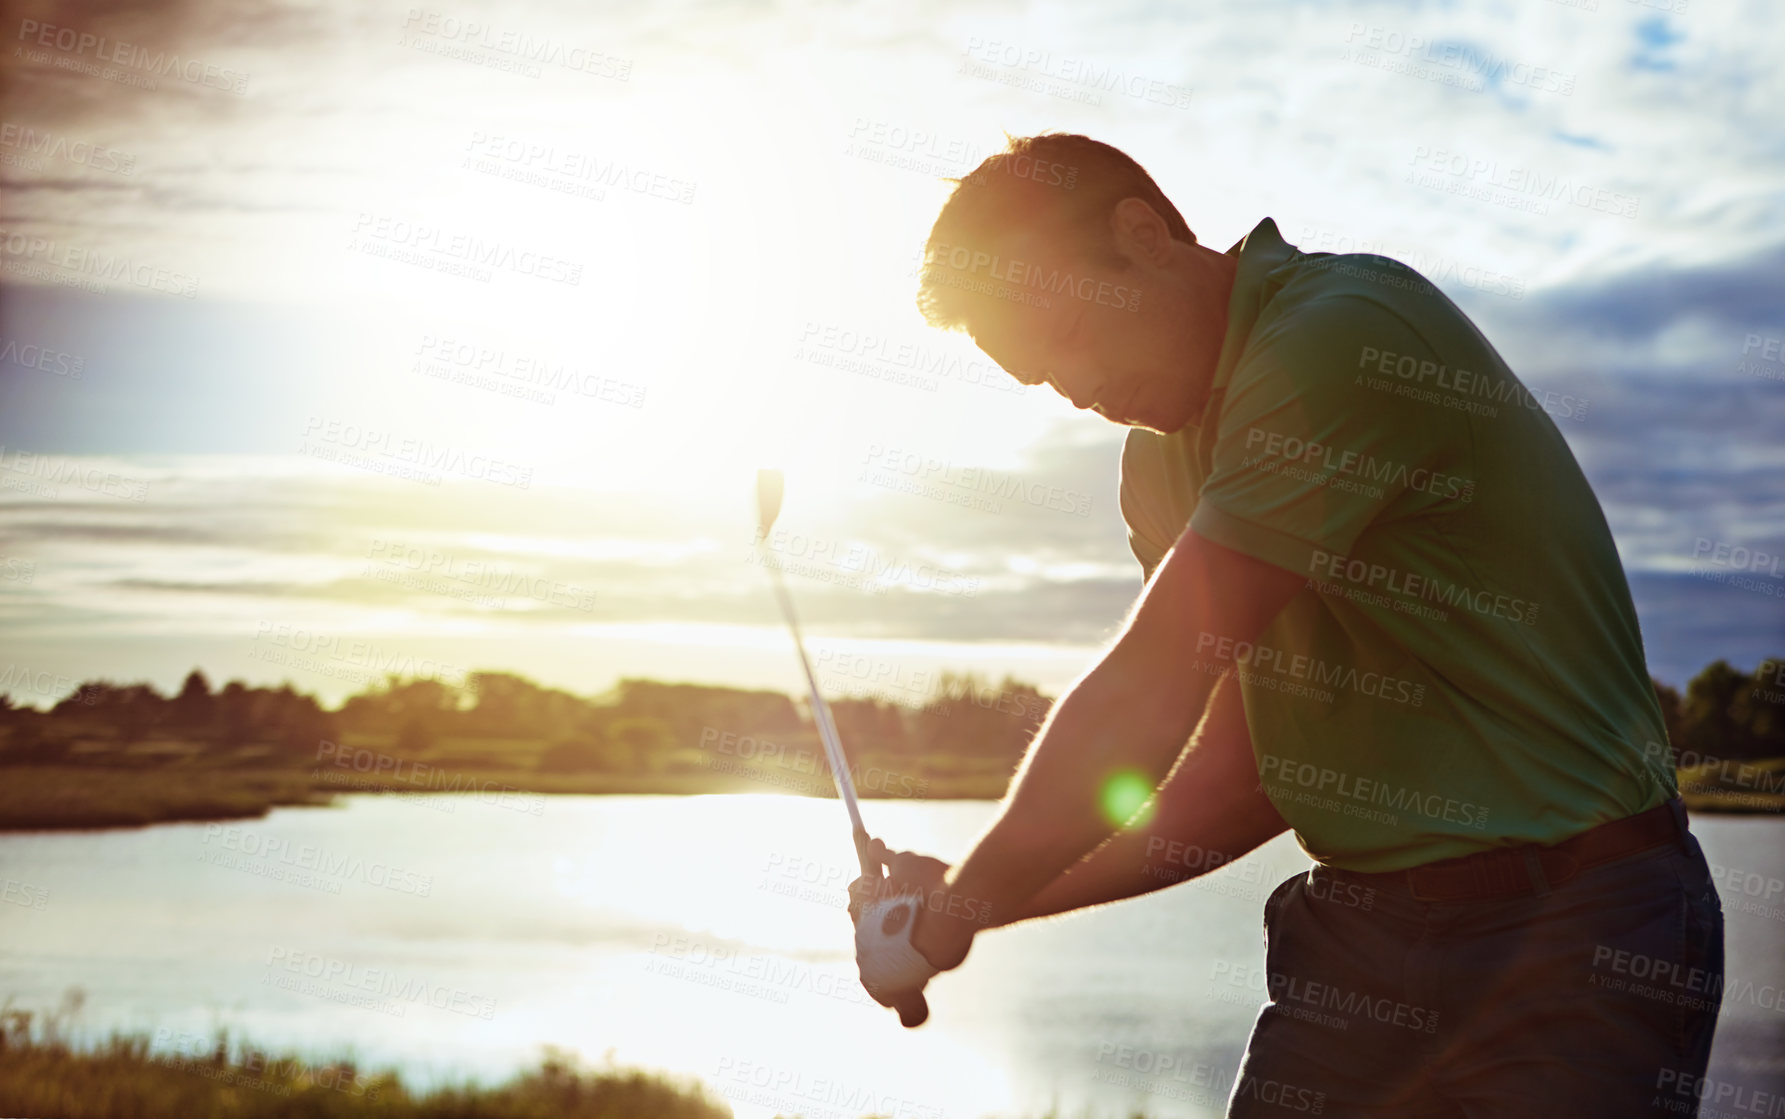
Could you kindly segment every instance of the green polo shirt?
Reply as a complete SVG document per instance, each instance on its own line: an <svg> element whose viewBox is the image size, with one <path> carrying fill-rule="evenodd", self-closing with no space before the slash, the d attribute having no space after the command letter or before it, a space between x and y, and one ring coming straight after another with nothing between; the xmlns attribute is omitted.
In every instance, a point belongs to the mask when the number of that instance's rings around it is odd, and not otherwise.
<svg viewBox="0 0 1785 1119"><path fill-rule="evenodd" d="M1251 646L1228 648L1205 632L1186 671L1215 672L1218 654L1234 656L1263 788L1314 860L1358 871L1388 871L1510 844L1548 844L1651 807L1676 794L1663 720L1648 674L1637 619L1616 547L1595 496L1546 407L1563 416L1581 403L1533 397L1459 308L1410 267L1380 256L1300 253L1266 220L1228 253L1238 261L1226 335L1207 406L1196 421L1169 436L1134 428L1123 450L1120 500L1133 551L1149 575L1188 525L1202 537L1305 577L1308 582Z"/></svg>

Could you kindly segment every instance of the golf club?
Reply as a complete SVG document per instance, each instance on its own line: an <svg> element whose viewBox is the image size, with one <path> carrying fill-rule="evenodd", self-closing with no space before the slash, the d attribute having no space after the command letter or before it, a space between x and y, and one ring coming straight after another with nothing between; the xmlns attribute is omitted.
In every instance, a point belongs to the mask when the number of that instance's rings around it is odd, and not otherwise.
<svg viewBox="0 0 1785 1119"><path fill-rule="evenodd" d="M828 759L836 787L849 815L861 870L865 876L880 877L880 867L870 854L870 838L861 819L856 793L831 712L821 693L806 652L794 608L779 567L767 553L767 538L782 504L784 481L781 470L761 469L757 473L758 546L763 554L763 566L768 569L785 619L792 633L796 650L808 684L814 719Z"/></svg>
<svg viewBox="0 0 1785 1119"><path fill-rule="evenodd" d="M764 567L768 570L808 685L814 717L840 799L848 811L860 869L866 878L881 879L881 867L871 853L871 840L862 821L853 782L829 706L823 698L804 646L793 604L778 565L768 553L767 538L781 507L785 482L780 470L760 468L757 475L758 547ZM901 941L897 937L908 921L915 923L915 898L884 899L863 912L857 936L858 950L864 943L875 945L874 950L902 953L911 964L928 967L910 944L908 931ZM910 1029L922 1024L928 1017L927 1000L919 990L895 1003L902 1025Z"/></svg>

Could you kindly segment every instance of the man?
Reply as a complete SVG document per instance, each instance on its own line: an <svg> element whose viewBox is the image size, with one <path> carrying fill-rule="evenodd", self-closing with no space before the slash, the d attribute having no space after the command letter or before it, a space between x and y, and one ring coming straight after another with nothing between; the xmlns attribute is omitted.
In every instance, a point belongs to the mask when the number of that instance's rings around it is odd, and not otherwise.
<svg viewBox="0 0 1785 1119"><path fill-rule="evenodd" d="M960 965L982 928L1128 898L1218 868L1290 827L1315 867L1279 885L1265 905L1267 992L1228 1104L1231 1117L1306 1112L1316 1099L1325 1115L1617 1117L1687 1113L1706 1063L1721 990L1723 914L1685 819L1626 581L1602 511L1554 422L1464 314L1411 268L1380 256L1301 253L1266 219L1225 254L1203 247L1145 170L1118 150L1078 135L1018 139L958 183L929 236L919 304L933 326L963 330L1010 374L1130 428L1121 462L1120 506L1148 581L1118 640L1052 709L994 822L959 866L879 848L890 878L851 887L857 924L874 895L920 893L913 920L883 930L916 952L859 956L864 983L880 1002L910 1011L929 975ZM1141 813L1123 789L1156 790Z"/></svg>

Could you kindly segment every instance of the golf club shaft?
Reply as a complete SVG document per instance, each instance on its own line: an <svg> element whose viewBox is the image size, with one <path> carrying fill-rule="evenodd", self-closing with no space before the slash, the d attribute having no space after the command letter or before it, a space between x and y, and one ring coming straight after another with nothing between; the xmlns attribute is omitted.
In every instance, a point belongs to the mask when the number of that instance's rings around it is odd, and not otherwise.
<svg viewBox="0 0 1785 1119"><path fill-rule="evenodd" d="M766 555L764 566L769 568L775 591L783 612L794 638L796 650L808 684L814 716L838 792L848 811L859 862L864 875L880 877L880 867L868 853L869 838L861 818L855 790L830 709L823 697L803 644L803 639L792 602L778 567Z"/></svg>

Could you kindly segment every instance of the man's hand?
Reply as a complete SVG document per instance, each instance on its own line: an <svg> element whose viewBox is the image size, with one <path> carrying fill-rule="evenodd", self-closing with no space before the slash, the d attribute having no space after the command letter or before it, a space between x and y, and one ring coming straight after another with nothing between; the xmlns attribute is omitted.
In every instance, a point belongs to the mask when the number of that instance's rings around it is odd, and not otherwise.
<svg viewBox="0 0 1785 1119"><path fill-rule="evenodd" d="M933 974L959 966L969 951L974 928L947 916L959 908L948 903L948 864L913 852L889 852L882 841L874 839L870 855L890 872L886 878L862 876L849 885L849 912L857 927L857 960L863 986L877 1002L897 1009L905 1026L919 1025L928 1015L921 988ZM874 924L864 927L864 917Z"/></svg>

